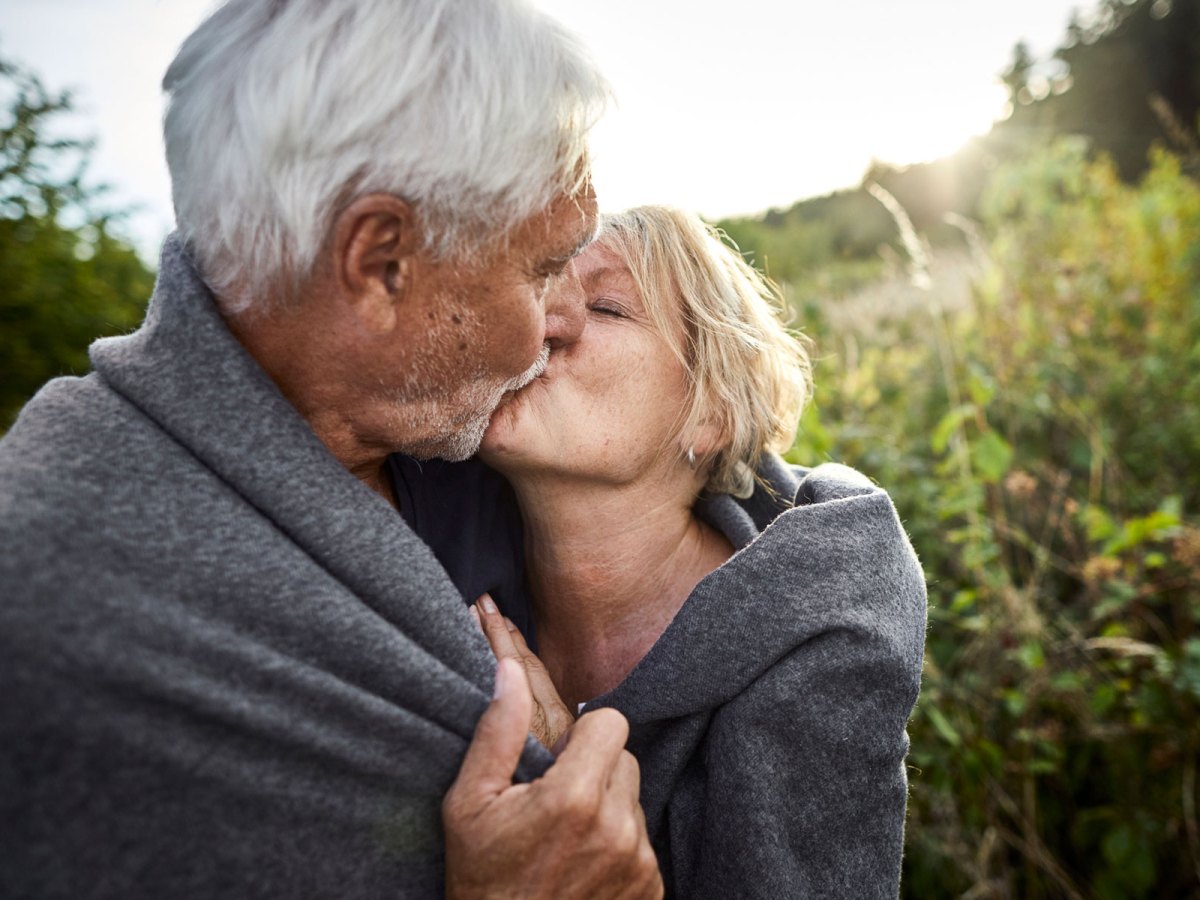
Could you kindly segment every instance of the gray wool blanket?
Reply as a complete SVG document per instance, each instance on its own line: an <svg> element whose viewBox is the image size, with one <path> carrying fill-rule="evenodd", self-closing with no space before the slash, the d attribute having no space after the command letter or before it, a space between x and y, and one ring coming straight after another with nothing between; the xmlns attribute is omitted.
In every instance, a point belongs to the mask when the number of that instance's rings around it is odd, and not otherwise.
<svg viewBox="0 0 1200 900"><path fill-rule="evenodd" d="M760 472L771 486L741 505L725 495L703 500L698 512L740 549L728 562L701 581L658 642L619 687L585 707L613 706L631 720L630 748L642 765L642 805L669 892L680 897L895 898L899 891L907 793L907 720L919 692L926 620L926 591L921 569L888 495L854 470L833 463L802 471L769 457Z"/></svg>
<svg viewBox="0 0 1200 900"><path fill-rule="evenodd" d="M94 344L92 375L52 381L27 405L0 449L0 896L29 898L432 897L442 893L440 804L489 696L494 662L442 568L389 505L343 469L227 329L179 245L169 240L145 324L135 334ZM524 778L543 772L550 756L531 742L522 767Z"/></svg>
<svg viewBox="0 0 1200 900"><path fill-rule="evenodd" d="M92 375L52 381L30 403L0 446L0 897L434 897L442 893L440 804L489 695L493 663L458 594L429 550L386 503L342 468L225 327L182 250L169 240L145 325L133 335L95 344ZM622 685L590 706L615 705L632 718L632 747L643 767L643 803L668 884L681 896L854 897L895 895L903 831L905 722L918 686L925 606L920 570L886 495L847 469L819 467L801 480L781 466L770 473L778 495L761 492L743 506L718 497L704 511L742 550L702 582L664 636ZM517 777L536 778L551 758L531 741Z"/></svg>
<svg viewBox="0 0 1200 900"><path fill-rule="evenodd" d="M696 510L739 550L729 561L700 582L660 639L620 686L585 707L615 706L631 719L630 747L641 763L643 807L669 895L688 897L893 897L898 893L906 807L906 721L918 692L923 656L925 589L920 567L888 496L856 471L835 464L800 470L769 456L758 471L766 483L744 502L724 495L702 498ZM475 460L459 464L404 466L396 473L413 526L429 543L468 599L490 590L503 610L536 641L532 603L511 560L521 558L519 509L499 475Z"/></svg>

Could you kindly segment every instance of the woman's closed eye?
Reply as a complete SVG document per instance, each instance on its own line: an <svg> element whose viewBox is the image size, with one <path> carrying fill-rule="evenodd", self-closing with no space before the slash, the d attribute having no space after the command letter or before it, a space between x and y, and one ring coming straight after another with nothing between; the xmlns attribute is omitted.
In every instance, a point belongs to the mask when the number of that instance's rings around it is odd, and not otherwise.
<svg viewBox="0 0 1200 900"><path fill-rule="evenodd" d="M595 313L615 318L629 318L628 313L618 304L613 301L605 299L601 299L591 303L590 310Z"/></svg>

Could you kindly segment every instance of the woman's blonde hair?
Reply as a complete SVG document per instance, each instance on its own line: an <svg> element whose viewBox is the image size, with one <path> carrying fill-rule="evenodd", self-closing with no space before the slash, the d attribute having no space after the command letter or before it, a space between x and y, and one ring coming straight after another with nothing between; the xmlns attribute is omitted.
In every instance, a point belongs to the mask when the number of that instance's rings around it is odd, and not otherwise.
<svg viewBox="0 0 1200 900"><path fill-rule="evenodd" d="M757 464L765 451L783 452L791 445L812 384L807 338L786 329L779 318L784 306L778 288L745 260L720 232L691 214L666 207L646 206L603 216L598 241L618 255L630 270L651 321L676 353L688 374L688 397L678 423L677 435L710 424L721 434L722 445L705 460L710 466L707 489L743 497L752 493ZM680 320L685 333L682 347L676 338Z"/></svg>

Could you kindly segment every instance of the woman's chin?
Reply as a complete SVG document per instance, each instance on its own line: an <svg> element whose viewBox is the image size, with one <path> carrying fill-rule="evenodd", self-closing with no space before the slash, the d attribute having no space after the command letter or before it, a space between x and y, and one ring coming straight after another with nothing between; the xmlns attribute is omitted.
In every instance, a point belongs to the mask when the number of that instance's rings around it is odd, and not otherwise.
<svg viewBox="0 0 1200 900"><path fill-rule="evenodd" d="M506 398L495 411L484 434L478 451L481 459L490 465L499 462L512 450L515 438L515 422L510 400Z"/></svg>
<svg viewBox="0 0 1200 900"><path fill-rule="evenodd" d="M537 432L531 428L537 418L530 419L536 406L530 407L531 394L540 389L540 379L536 379L531 384L518 391L506 393L493 413L480 445L479 455L485 462L497 468L505 461L519 459L526 451L528 442Z"/></svg>

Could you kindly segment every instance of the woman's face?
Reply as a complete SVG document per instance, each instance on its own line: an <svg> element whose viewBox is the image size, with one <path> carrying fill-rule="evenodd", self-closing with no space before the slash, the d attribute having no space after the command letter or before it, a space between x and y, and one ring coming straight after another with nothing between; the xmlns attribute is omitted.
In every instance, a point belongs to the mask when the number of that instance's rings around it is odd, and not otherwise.
<svg viewBox="0 0 1200 900"><path fill-rule="evenodd" d="M597 241L574 261L588 308L580 340L553 354L546 372L498 408L484 437L480 455L486 462L507 475L556 473L586 480L623 484L649 472L654 465L677 465L685 448L670 443L686 399L686 374L670 345L653 327L630 272L617 254ZM674 338L682 339L682 325Z"/></svg>

